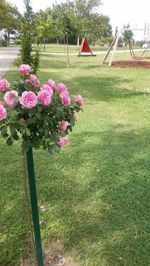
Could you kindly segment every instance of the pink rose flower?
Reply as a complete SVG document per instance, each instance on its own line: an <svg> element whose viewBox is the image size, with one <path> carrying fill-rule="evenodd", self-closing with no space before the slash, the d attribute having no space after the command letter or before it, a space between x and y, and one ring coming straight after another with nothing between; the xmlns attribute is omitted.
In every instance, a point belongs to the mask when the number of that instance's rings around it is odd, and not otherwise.
<svg viewBox="0 0 150 266"><path fill-rule="evenodd" d="M67 91L63 91L65 92L60 93L61 103L64 105L70 105L71 104L71 100L69 96L69 93Z"/></svg>
<svg viewBox="0 0 150 266"><path fill-rule="evenodd" d="M64 83L60 83L56 85L56 90L59 92L57 93L62 93L68 91L68 90L65 84Z"/></svg>
<svg viewBox="0 0 150 266"><path fill-rule="evenodd" d="M49 79L47 83L51 88L55 88L56 86L55 81L54 81L51 79Z"/></svg>
<svg viewBox="0 0 150 266"><path fill-rule="evenodd" d="M38 94L38 99L43 105L48 106L51 102L51 93L50 92L46 90L41 90L43 91L39 91Z"/></svg>
<svg viewBox="0 0 150 266"><path fill-rule="evenodd" d="M36 88L40 87L40 82L37 77L36 75L32 74L31 74L29 78L29 80L34 87Z"/></svg>
<svg viewBox="0 0 150 266"><path fill-rule="evenodd" d="M35 93L31 91L26 91L22 93L22 95L19 100L21 105L26 108L29 109L30 109L36 106L38 102L37 97Z"/></svg>
<svg viewBox="0 0 150 266"><path fill-rule="evenodd" d="M57 142L58 146L62 147L68 143L69 141L69 137L67 136L63 137L60 137L58 143Z"/></svg>
<svg viewBox="0 0 150 266"><path fill-rule="evenodd" d="M51 95L53 95L53 91L52 87L47 84L43 84L41 88L40 89L41 91L44 90L48 91Z"/></svg>
<svg viewBox="0 0 150 266"><path fill-rule="evenodd" d="M77 95L79 96L75 96L76 103L81 107L85 104L84 103L83 99L81 95Z"/></svg>
<svg viewBox="0 0 150 266"><path fill-rule="evenodd" d="M3 105L0 105L0 120L6 119L7 117L7 112Z"/></svg>
<svg viewBox="0 0 150 266"><path fill-rule="evenodd" d="M31 85L31 81L28 79L27 78L24 82L26 86L29 85Z"/></svg>
<svg viewBox="0 0 150 266"><path fill-rule="evenodd" d="M32 70L30 66L26 64L22 64L21 66L20 64L18 71L19 69L20 74L25 75L29 75L29 74Z"/></svg>
<svg viewBox="0 0 150 266"><path fill-rule="evenodd" d="M69 123L68 121L62 120L59 124L59 130L63 132L66 131L67 127L68 127Z"/></svg>
<svg viewBox="0 0 150 266"><path fill-rule="evenodd" d="M23 123L25 122L25 120L22 116L22 118L20 118L20 122Z"/></svg>
<svg viewBox="0 0 150 266"><path fill-rule="evenodd" d="M4 96L4 99L9 106L15 106L17 104L18 100L18 93L14 90L10 90L12 91L7 91Z"/></svg>
<svg viewBox="0 0 150 266"><path fill-rule="evenodd" d="M5 79L1 79L0 82L0 91L6 91L9 87L10 86L9 82Z"/></svg>

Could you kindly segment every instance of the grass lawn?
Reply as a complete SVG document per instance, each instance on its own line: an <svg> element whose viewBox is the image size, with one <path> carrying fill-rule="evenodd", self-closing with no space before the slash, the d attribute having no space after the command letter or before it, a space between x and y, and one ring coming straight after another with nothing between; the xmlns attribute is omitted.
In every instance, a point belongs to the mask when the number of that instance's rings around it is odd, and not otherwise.
<svg viewBox="0 0 150 266"><path fill-rule="evenodd" d="M45 52L54 52L63 53L64 51L64 45L62 44L46 44L45 48ZM109 49L106 47L102 47L96 45L94 46L90 46L93 51L106 51ZM79 49L78 49L77 45L69 45L69 52L72 53L78 53ZM39 46L42 53L44 50L44 45L40 46Z"/></svg>
<svg viewBox="0 0 150 266"><path fill-rule="evenodd" d="M60 244L64 247L66 254L72 257L76 264L82 266L145 266L150 265L150 181L149 177L150 173L150 83L149 69L131 69L109 68L101 64L103 57L83 57L71 56L71 69L66 69L66 63L63 56L42 55L39 75L43 82L50 78L58 82L64 82L70 88L71 94L82 94L85 101L84 112L78 115L78 122L74 130L70 135L70 143L60 154L56 154L52 157L42 150L34 151L39 205L44 205L48 211L40 214L42 237L44 244L50 247L52 243ZM0 211L1 215L0 224L0 266L17 266L21 256L27 254L29 243L29 234L24 203L23 182L21 169L22 165L19 143L10 147L6 146L1 140L0 145L1 162L0 167ZM15 79L14 69L7 74L8 79Z"/></svg>

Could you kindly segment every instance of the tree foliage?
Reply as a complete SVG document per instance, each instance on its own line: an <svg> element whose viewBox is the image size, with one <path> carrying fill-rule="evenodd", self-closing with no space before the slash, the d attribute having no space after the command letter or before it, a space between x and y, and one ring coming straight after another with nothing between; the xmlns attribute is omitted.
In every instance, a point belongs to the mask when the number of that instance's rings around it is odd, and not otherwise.
<svg viewBox="0 0 150 266"><path fill-rule="evenodd" d="M17 8L4 0L0 0L0 29L4 28L7 29L8 32L10 32L14 29L20 29L20 20L21 16Z"/></svg>
<svg viewBox="0 0 150 266"><path fill-rule="evenodd" d="M103 15L99 14L98 9L101 5L101 0L71 0L64 3L56 4L55 3L52 7L40 12L36 13L36 30L35 28L36 33L36 37L38 41L43 42L46 38L46 41L51 40L59 40L59 42L64 42L64 39L68 38L70 43L76 43L77 38L82 36L82 31L88 31L88 35L91 40L101 39L102 38L107 40L112 34L112 31L109 19L108 17Z"/></svg>
<svg viewBox="0 0 150 266"><path fill-rule="evenodd" d="M34 51L32 47L34 30L35 30L34 21L34 14L31 7L30 0L24 0L25 7L25 11L24 15L22 19L21 30L21 62L24 64L32 65L30 66L33 68L33 72L36 73L38 69L39 65L39 53L38 51ZM34 52L36 53L31 53Z"/></svg>
<svg viewBox="0 0 150 266"><path fill-rule="evenodd" d="M127 44L131 44L132 38L133 40L133 35L134 35L131 29L130 30L130 25L128 24L126 25L124 25L123 39L126 45Z"/></svg>

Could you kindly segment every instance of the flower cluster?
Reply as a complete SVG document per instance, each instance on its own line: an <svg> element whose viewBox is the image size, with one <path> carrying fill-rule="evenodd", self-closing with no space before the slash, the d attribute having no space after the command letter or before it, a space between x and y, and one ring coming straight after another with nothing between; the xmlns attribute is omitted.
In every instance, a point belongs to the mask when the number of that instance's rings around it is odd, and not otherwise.
<svg viewBox="0 0 150 266"><path fill-rule="evenodd" d="M22 82L16 83L14 85L10 86L9 82L5 79L0 80L0 90L4 95L4 100L0 102L0 130L2 137L6 138L6 141L8 145L12 144L14 140L18 140L22 136L22 143L23 147L26 151L32 147L38 148L42 146L44 149L48 149L50 153L57 151L62 147L68 143L69 139L68 134L72 129L76 122L76 113L83 109L82 108L84 104L83 99L81 95L71 97L65 84L62 83L56 84L53 80L49 79L46 84L42 84L36 75L32 74L31 66L23 64L18 69L22 78Z"/></svg>

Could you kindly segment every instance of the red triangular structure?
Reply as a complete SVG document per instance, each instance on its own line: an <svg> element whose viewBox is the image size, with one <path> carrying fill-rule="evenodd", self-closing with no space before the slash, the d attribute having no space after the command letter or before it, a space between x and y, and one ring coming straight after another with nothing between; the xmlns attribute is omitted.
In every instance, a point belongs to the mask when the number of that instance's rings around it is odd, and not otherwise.
<svg viewBox="0 0 150 266"><path fill-rule="evenodd" d="M86 37L83 37L82 40L80 47L79 56L82 55L87 55L87 53L93 56L93 54L88 42ZM85 54L82 54L83 53Z"/></svg>

